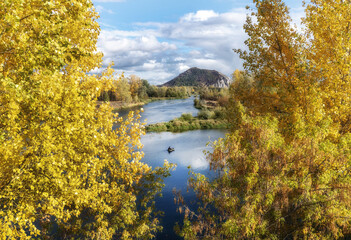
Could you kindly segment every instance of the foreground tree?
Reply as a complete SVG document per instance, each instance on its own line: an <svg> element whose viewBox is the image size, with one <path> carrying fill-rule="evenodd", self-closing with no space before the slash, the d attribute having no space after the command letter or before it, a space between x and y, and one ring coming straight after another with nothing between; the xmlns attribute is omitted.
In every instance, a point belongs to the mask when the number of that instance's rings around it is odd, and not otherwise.
<svg viewBox="0 0 351 240"><path fill-rule="evenodd" d="M306 16L304 23L307 29L305 35L300 34L292 25L285 4L279 0L254 0L257 10L253 14L257 21L249 17L244 28L249 36L246 43L250 51L237 51L244 60L245 72L234 72L235 81L230 90L229 120L234 124L229 135L215 143L213 153L207 155L212 169L218 173L217 179L210 180L201 175L193 173L189 181L190 185L195 191L202 204L196 212L184 206L185 218L181 234L187 239L199 237L211 239L333 239L342 237L351 233L351 181L350 177L351 165L351 136L349 124L351 106L350 91L351 80L350 51L350 18L351 6L350 1L331 0L325 1L313 0L306 8Z"/></svg>
<svg viewBox="0 0 351 240"><path fill-rule="evenodd" d="M99 32L99 27L96 21L97 15L91 1L71 0L31 1L15 0L0 2L0 155L0 239L22 239L38 237L106 239L114 237L121 239L134 238L150 238L160 229L153 207L153 197L161 190L163 177L168 176L170 164L154 170L139 161L142 157L140 137L144 130L138 120L139 116L132 113L124 120L112 113L109 105L102 105L96 109L96 99L103 90L109 90L112 82L113 72L109 67L101 76L86 74L91 70L101 66L101 54L96 51L96 43Z"/></svg>

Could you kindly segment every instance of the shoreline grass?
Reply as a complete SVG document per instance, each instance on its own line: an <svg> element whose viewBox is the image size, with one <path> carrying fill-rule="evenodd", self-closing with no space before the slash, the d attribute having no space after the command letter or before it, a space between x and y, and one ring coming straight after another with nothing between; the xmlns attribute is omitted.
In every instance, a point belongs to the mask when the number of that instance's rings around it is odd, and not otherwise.
<svg viewBox="0 0 351 240"><path fill-rule="evenodd" d="M229 124L225 119L215 118L202 119L201 120L199 116L195 117L194 117L190 114L182 114L182 116L178 118L172 120L168 122L164 122L146 125L146 132L162 132L166 131L173 132L181 132L193 130L208 129L227 129L229 128Z"/></svg>

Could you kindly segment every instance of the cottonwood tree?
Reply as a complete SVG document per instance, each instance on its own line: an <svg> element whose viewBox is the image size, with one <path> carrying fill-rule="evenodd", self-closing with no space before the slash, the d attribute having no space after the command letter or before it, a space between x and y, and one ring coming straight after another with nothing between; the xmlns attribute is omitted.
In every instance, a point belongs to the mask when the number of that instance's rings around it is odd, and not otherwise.
<svg viewBox="0 0 351 240"><path fill-rule="evenodd" d="M307 58L311 66L313 66L313 71L309 71L312 78L316 79L320 85L324 107L327 114L331 116L334 122L340 124L340 132L346 133L351 131L351 76L350 72L351 66L351 0L330 1L314 0L306 7L306 17L304 20L311 43L306 51Z"/></svg>
<svg viewBox="0 0 351 240"><path fill-rule="evenodd" d="M128 103L132 102L133 99L130 90L130 86L127 79L123 77L121 77L121 78L115 81L114 82L114 94L117 101L121 101L124 103Z"/></svg>
<svg viewBox="0 0 351 240"><path fill-rule="evenodd" d="M96 20L98 16L91 1L73 0L55 0L41 1L5 0L0 2L0 182L0 239L59 238L72 238L107 239L114 237L119 239L138 238L151 238L160 227L156 214L153 210L153 201L155 194L161 190L163 177L168 175L170 165L153 170L147 165L139 161L142 157L140 137L144 130L137 114L130 113L125 120L112 113L111 108L107 105L96 106L96 99L102 91L110 89L114 71L110 68L98 76L87 73L101 66L101 54L96 49L96 42L100 30Z"/></svg>
<svg viewBox="0 0 351 240"><path fill-rule="evenodd" d="M350 35L351 6L350 1L332 0L325 1L313 0L305 7L306 17L303 21L305 28L304 32L299 31L292 25L287 8L281 0L254 0L256 8L243 27L250 38L246 42L249 51L236 50L243 60L246 72L234 72L235 80L230 91L229 119L233 124L231 131L226 137L215 142L213 152L208 154L210 166L219 175L214 180L210 180L202 175L193 173L189 180L190 187L194 189L201 203L200 209L193 211L184 205L182 209L185 213L184 224L180 232L183 237L190 239L198 237L210 239L334 239L349 235L351 230L351 188L350 169L351 151L350 114L351 107L350 90L351 71L350 50L351 46Z"/></svg>
<svg viewBox="0 0 351 240"><path fill-rule="evenodd" d="M130 87L130 92L132 97L134 101L138 101L138 93L140 89L142 86L142 82L141 78L135 75L131 75L128 80Z"/></svg>

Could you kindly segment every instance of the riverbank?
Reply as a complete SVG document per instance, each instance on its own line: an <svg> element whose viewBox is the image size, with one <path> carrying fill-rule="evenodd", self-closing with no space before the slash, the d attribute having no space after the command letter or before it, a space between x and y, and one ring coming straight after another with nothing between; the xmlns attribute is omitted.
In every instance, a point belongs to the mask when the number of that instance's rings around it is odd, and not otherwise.
<svg viewBox="0 0 351 240"><path fill-rule="evenodd" d="M201 116L194 117L190 114L182 114L182 116L168 122L164 122L146 125L146 132L162 132L166 131L173 132L180 132L192 130L211 129L226 129L230 128L228 122L224 119L216 118L202 119L200 118Z"/></svg>
<svg viewBox="0 0 351 240"><path fill-rule="evenodd" d="M155 98L150 98L142 101L136 102L132 102L128 103L121 101L109 101L110 106L112 107L114 112L116 112L120 110L123 110L136 107L140 107L145 105L151 102L163 100L167 100L182 99L186 99L184 98L166 97L159 97ZM100 106L105 101L97 101L97 106ZM188 98L187 96L186 98Z"/></svg>
<svg viewBox="0 0 351 240"><path fill-rule="evenodd" d="M117 111L121 110L135 107L142 106L148 103L149 102L137 102L127 103L120 101L110 101L108 102L113 109L113 111ZM105 101L97 101L97 106L99 107Z"/></svg>

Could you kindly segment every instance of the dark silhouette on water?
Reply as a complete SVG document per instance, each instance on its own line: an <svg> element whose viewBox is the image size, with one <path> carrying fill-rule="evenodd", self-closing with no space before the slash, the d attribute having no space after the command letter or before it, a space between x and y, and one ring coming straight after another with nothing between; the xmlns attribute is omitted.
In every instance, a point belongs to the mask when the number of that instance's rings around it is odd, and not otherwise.
<svg viewBox="0 0 351 240"><path fill-rule="evenodd" d="M170 153L172 152L175 151L173 147L172 149L169 145L169 148L166 150Z"/></svg>

